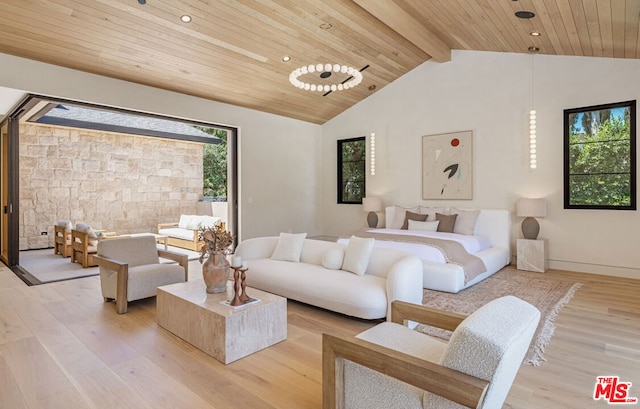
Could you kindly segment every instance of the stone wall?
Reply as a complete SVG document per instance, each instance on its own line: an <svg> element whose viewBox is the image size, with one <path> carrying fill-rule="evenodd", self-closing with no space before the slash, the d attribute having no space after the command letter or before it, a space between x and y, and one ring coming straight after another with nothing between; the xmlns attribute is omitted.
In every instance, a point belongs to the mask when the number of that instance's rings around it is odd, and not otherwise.
<svg viewBox="0 0 640 409"><path fill-rule="evenodd" d="M195 214L197 201L201 199L203 191L203 143L198 143L69 128L22 124L20 130L20 250L53 247L53 227L59 219L70 219L74 225L79 222L86 223L97 229L104 229L122 234L144 232L156 232L158 223L177 222L181 214Z"/></svg>

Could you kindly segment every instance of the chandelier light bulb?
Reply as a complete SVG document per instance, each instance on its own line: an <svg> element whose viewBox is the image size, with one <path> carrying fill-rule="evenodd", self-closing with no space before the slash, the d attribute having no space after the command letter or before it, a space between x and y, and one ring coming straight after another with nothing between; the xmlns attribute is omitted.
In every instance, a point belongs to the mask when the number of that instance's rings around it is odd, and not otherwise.
<svg viewBox="0 0 640 409"><path fill-rule="evenodd" d="M355 68L344 65L325 63L327 64L311 64L294 69L289 75L289 80L292 85L303 90L327 92L343 91L354 87L358 85L362 82L363 77L361 72ZM315 84L300 80L301 76L317 73L330 73L333 72L351 75L345 80L330 84L323 83L321 84ZM329 75L322 75L323 78L329 78Z"/></svg>

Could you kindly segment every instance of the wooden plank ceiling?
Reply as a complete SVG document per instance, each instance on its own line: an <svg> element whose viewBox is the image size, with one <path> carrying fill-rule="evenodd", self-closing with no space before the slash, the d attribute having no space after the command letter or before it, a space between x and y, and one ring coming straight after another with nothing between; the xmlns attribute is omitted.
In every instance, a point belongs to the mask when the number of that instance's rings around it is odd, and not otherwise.
<svg viewBox="0 0 640 409"><path fill-rule="evenodd" d="M538 47L541 54L626 58L640 58L639 24L640 0L259 0L148 0L143 4L136 0L0 0L0 52L93 73L321 124L335 116L429 59L446 64L453 49L525 53L530 46ZM324 94L294 88L289 82L289 73L297 67L318 63L341 64L364 70L362 83L356 88ZM325 81L317 73L301 75L300 80L317 83L338 83L347 79L347 75L335 73ZM513 13L523 10L532 11L537 16L528 20L518 19ZM192 17L190 24L179 21L184 13ZM292 57L288 63L283 61L284 55ZM541 33L539 37L530 36L533 31Z"/></svg>

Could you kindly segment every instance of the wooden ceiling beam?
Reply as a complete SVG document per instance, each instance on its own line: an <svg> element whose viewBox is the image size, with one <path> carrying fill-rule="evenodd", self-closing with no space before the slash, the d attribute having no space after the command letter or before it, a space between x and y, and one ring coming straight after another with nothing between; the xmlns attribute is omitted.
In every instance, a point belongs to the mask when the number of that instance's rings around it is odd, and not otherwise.
<svg viewBox="0 0 640 409"><path fill-rule="evenodd" d="M354 0L354 2L415 45L438 62L447 62L451 60L451 48L435 34L427 28L421 24L412 16L396 4L390 1L382 2L378 0Z"/></svg>

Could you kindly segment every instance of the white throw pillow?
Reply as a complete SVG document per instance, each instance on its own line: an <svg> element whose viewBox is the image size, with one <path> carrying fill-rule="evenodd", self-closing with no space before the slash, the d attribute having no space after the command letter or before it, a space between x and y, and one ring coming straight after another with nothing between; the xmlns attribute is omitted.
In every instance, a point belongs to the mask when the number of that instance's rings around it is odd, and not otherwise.
<svg viewBox="0 0 640 409"><path fill-rule="evenodd" d="M88 238L97 238L97 236L95 232L90 225L82 223L77 223L76 228L77 231L81 232L88 233Z"/></svg>
<svg viewBox="0 0 640 409"><path fill-rule="evenodd" d="M187 229L187 225L189 224L192 217L191 215L181 215L179 220L178 227L179 228Z"/></svg>
<svg viewBox="0 0 640 409"><path fill-rule="evenodd" d="M359 275L364 275L366 271L375 242L373 238L363 238L352 236L347 247L344 258L342 269Z"/></svg>
<svg viewBox="0 0 640 409"><path fill-rule="evenodd" d="M480 212L480 210L462 210L455 208L451 208L450 214L457 214L457 217L455 221L453 232L458 234L469 235L474 235L476 222Z"/></svg>
<svg viewBox="0 0 640 409"><path fill-rule="evenodd" d="M322 263L323 267L333 270L339 270L342 268L345 254L344 249L336 247L328 250L324 253L322 259Z"/></svg>
<svg viewBox="0 0 640 409"><path fill-rule="evenodd" d="M389 224L387 224L387 227L393 229L401 229L404 223L407 211L414 213L418 213L418 206L410 208L406 208L396 205L394 213L394 220Z"/></svg>
<svg viewBox="0 0 640 409"><path fill-rule="evenodd" d="M72 230L73 227L71 221L67 220L59 220L58 222L58 226L63 227L64 227L66 231L68 231Z"/></svg>
<svg viewBox="0 0 640 409"><path fill-rule="evenodd" d="M280 233L279 239L276 247L271 257L274 260L278 260L296 262L300 261L302 250L306 236L306 233L293 234L289 233Z"/></svg>
<svg viewBox="0 0 640 409"><path fill-rule="evenodd" d="M422 222L413 220L408 220L408 230L421 231L427 231L436 232L439 224L439 220L433 221L426 221Z"/></svg>

